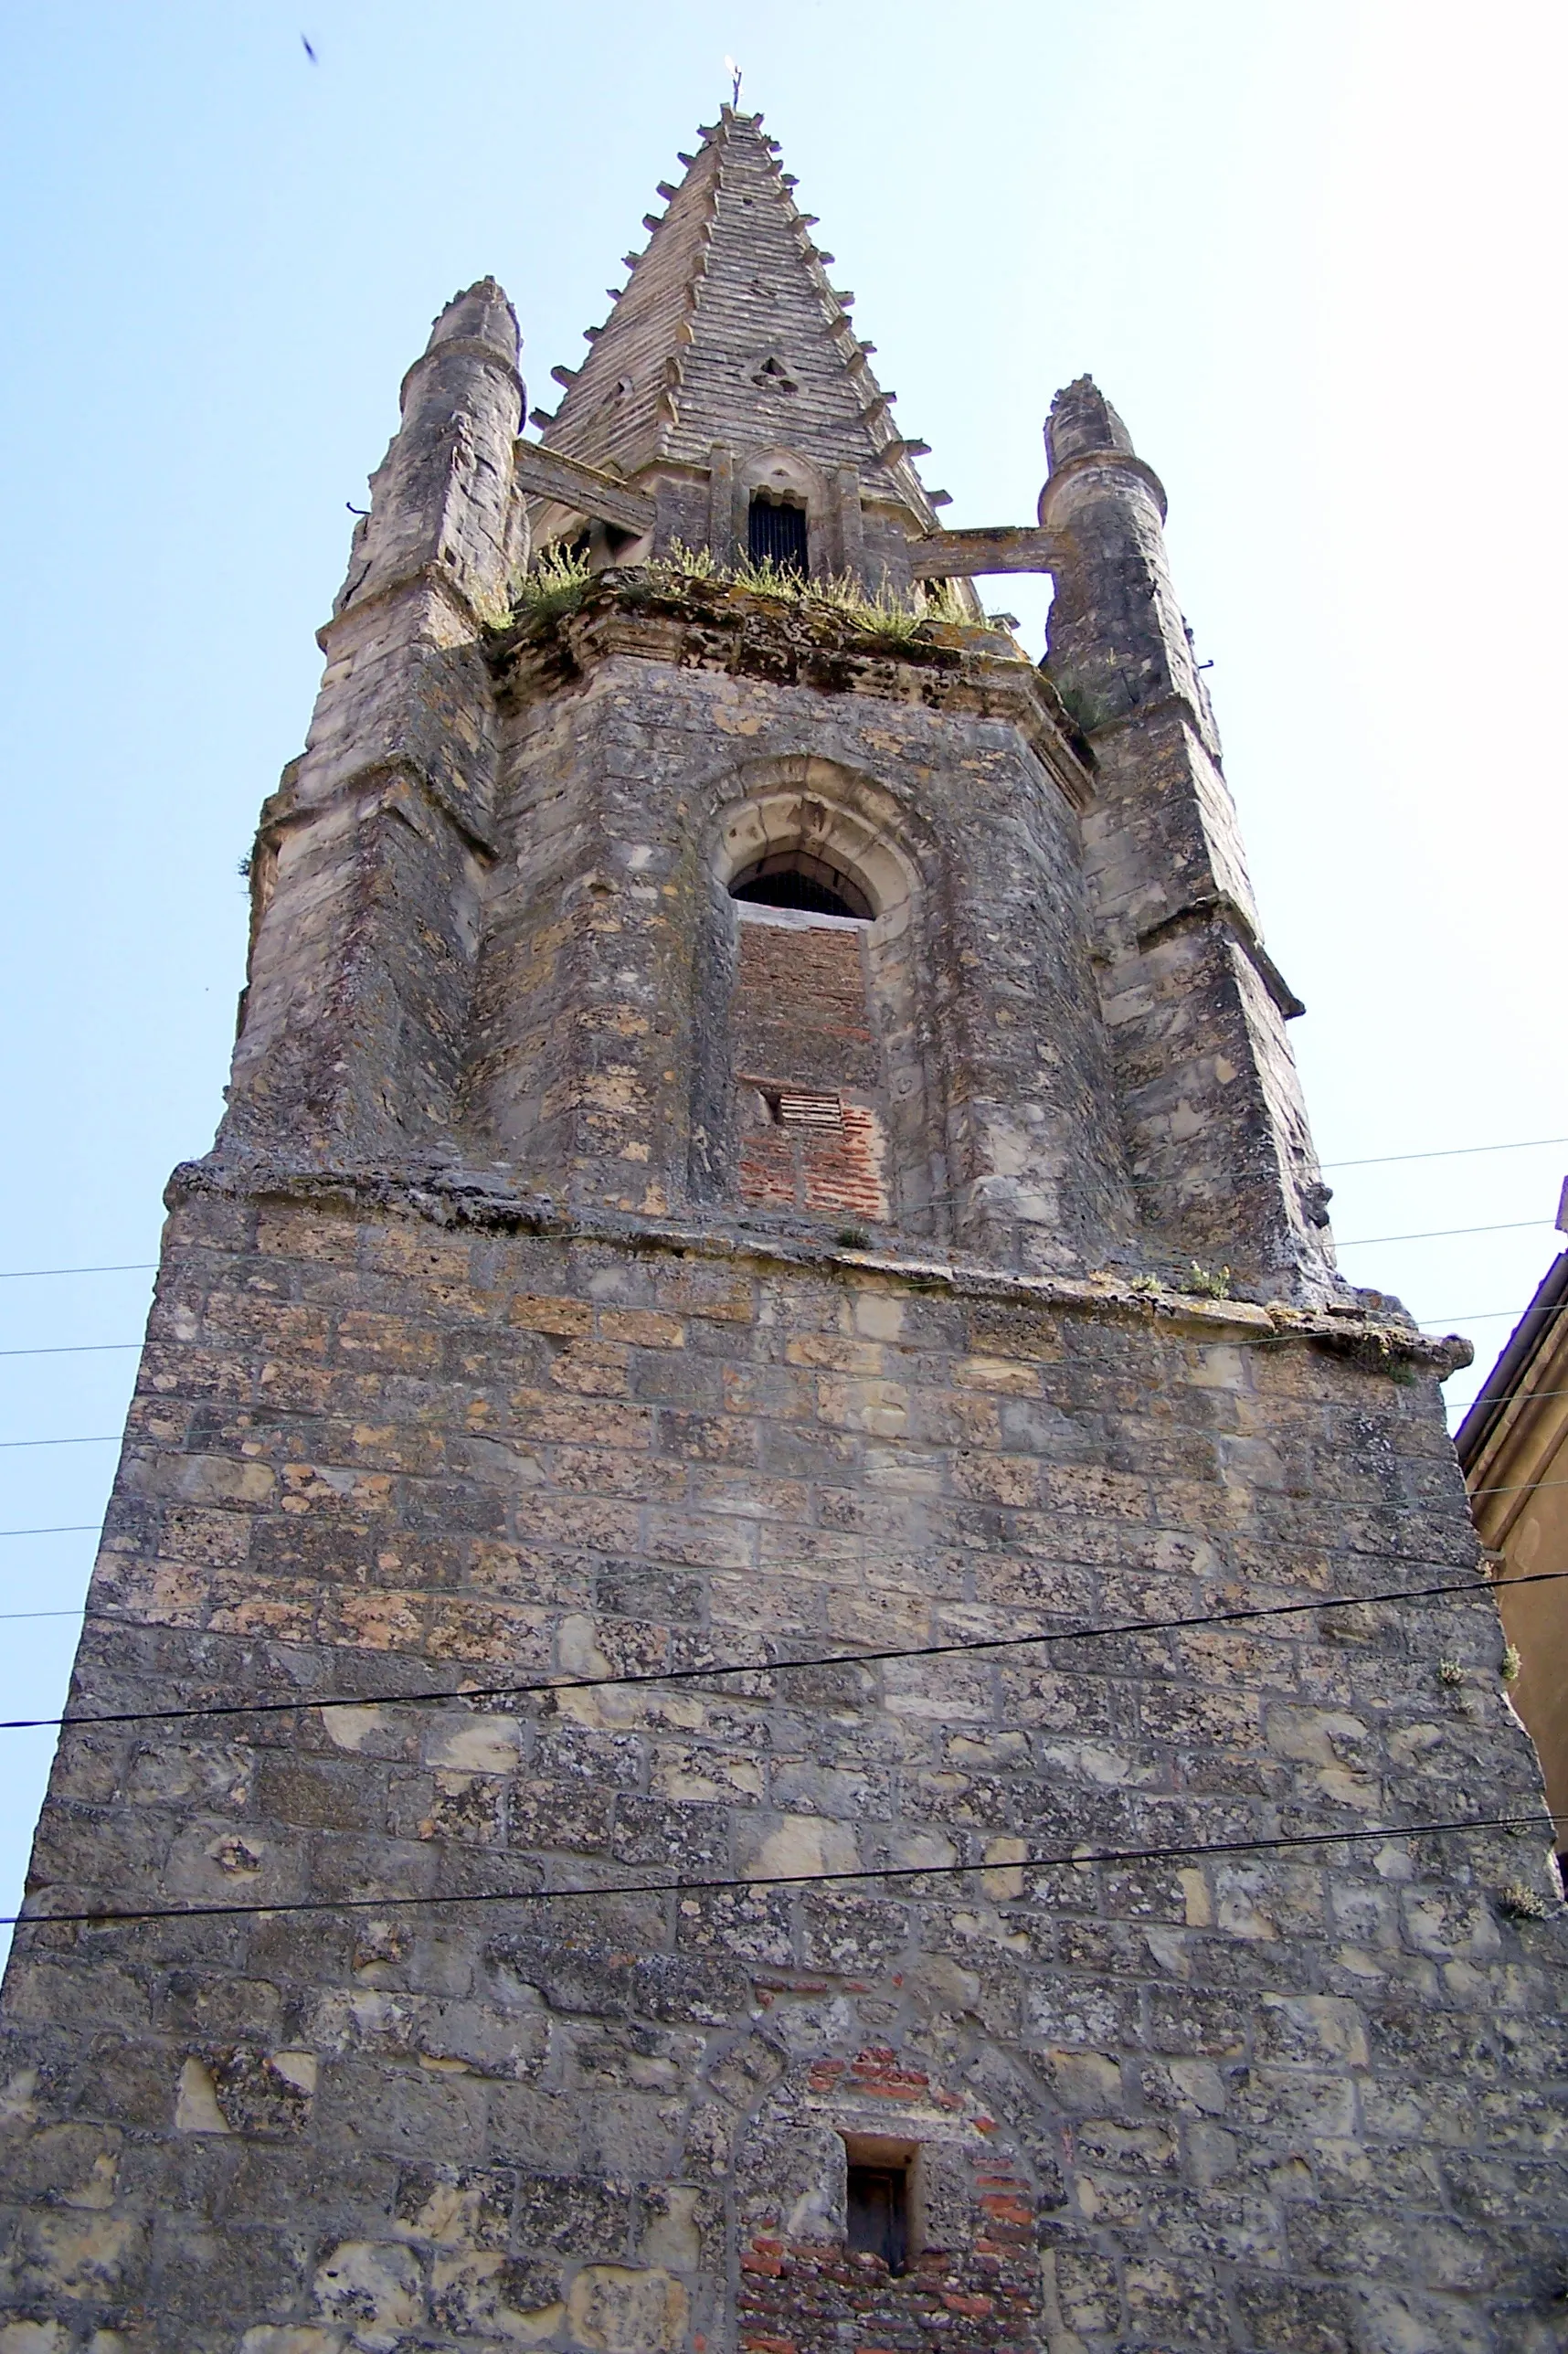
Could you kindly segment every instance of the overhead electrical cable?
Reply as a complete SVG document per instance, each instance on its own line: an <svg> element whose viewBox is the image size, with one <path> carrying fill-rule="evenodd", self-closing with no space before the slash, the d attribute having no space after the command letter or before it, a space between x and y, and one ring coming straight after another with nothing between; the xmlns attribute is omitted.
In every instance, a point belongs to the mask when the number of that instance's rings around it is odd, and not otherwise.
<svg viewBox="0 0 1568 2354"><path fill-rule="evenodd" d="M21 1279L35 1279L106 1274L132 1271L155 1271L158 1262L145 1262L69 1267L0 1270L0 1280Z"/></svg>
<svg viewBox="0 0 1568 2354"><path fill-rule="evenodd" d="M101 1522L79 1524L63 1524L18 1529L0 1530L0 1539L26 1538L61 1533L96 1532L101 1525Z"/></svg>
<svg viewBox="0 0 1568 2354"><path fill-rule="evenodd" d="M1530 1813L1436 1819L1414 1823L1320 1829L1310 1832L1223 1841L1185 1841L1142 1847L1091 1847L993 1861L945 1864L870 1866L859 1869L702 1878L662 1882L608 1882L596 1886L306 1899L228 1904L208 1903L25 1914L0 1917L0 1925L106 1925L185 1918L276 1916L329 1912L401 1910L466 1904L535 1903L610 1897L697 1894L741 1891L927 1880L1112 1863L1167 1861L1497 1829L1557 1829L1554 1816L1537 1808Z"/></svg>
<svg viewBox="0 0 1568 2354"><path fill-rule="evenodd" d="M119 1343L72 1344L0 1349L0 1358L15 1358L60 1354L111 1352L136 1350L144 1346L141 1340ZM1476 1321L1506 1316L1522 1316L1526 1311L1521 1309L1498 1311L1466 1311L1467 1320ZM1416 1329L1420 1331L1432 1331L1443 1320L1440 1316L1425 1320ZM1122 1303L1108 1299L1104 1304L1116 1305ZM1559 1313L1562 1309L1552 1309L1542 1313Z"/></svg>
<svg viewBox="0 0 1568 2354"><path fill-rule="evenodd" d="M57 1446L60 1447L90 1444L115 1443L125 1434L117 1432L112 1434L101 1434L72 1437L18 1439L0 1442L0 1450L6 1450Z"/></svg>
<svg viewBox="0 0 1568 2354"><path fill-rule="evenodd" d="M1479 1404L1546 1402L1568 1395L1568 1390L1478 1392L1467 1400L1446 1400L1450 1410L1467 1414ZM141 1434L122 1432L0 1441L0 1449L116 1443L129 1437L135 1441ZM245 1426L258 1438L314 1421L315 1417L304 1413L291 1416L280 1409L271 1422ZM1354 1401L1328 1400L1320 1402L1329 1412L1361 1413L1364 1409ZM499 1438L506 1434L493 1430L477 1434L465 1431L463 1435Z"/></svg>
<svg viewBox="0 0 1568 2354"><path fill-rule="evenodd" d="M62 1533L95 1533L101 1528L101 1520L90 1523L62 1524L0 1530L0 1540L23 1539ZM1467 1494L1471 1500L1480 1497L1545 1490L1568 1485L1568 1480L1536 1480L1467 1490ZM1402 1500L1366 1499L1361 1509L1401 1508ZM1568 1573L1544 1573L1548 1575Z"/></svg>
<svg viewBox="0 0 1568 2354"><path fill-rule="evenodd" d="M0 1357L12 1358L71 1353L92 1353L122 1352L140 1349L143 1344L140 1340L121 1343L73 1344L0 1349Z"/></svg>
<svg viewBox="0 0 1568 2354"><path fill-rule="evenodd" d="M1427 1600L1457 1595L1476 1597L1496 1594L1494 1582L1478 1574L1464 1580L1277 1604L1244 1606L1170 1618L1134 1619L964 1641L815 1655L795 1659L734 1661L592 1677L546 1678L488 1686L471 1684L418 1692L299 1694L281 1699L226 1701L157 1710L72 1712L30 1719L0 1721L0 1730L69 1728L296 1713L302 1711L427 1705L653 1686L719 1678L883 1664L1012 1650L1043 1644L1069 1643L1252 1623L1311 1613ZM1534 1573L1506 1582L1512 1587L1568 1579L1568 1570ZM100 1615L107 1625L140 1623Z"/></svg>
<svg viewBox="0 0 1568 2354"><path fill-rule="evenodd" d="M1485 1320L1520 1320L1531 1311L1528 1302L1525 1307L1517 1307L1503 1310L1481 1311L1446 1311L1421 1320L1416 1329L1422 1332L1434 1333L1445 1328L1448 1331L1461 1331L1464 1326ZM1542 1319L1563 1313L1568 1307L1568 1301L1536 1311Z"/></svg>
<svg viewBox="0 0 1568 2354"><path fill-rule="evenodd" d="M1375 1244L1388 1244L1431 1239L1455 1238L1503 1232L1554 1228L1554 1222L1550 1216L1535 1219L1478 1226L1463 1229L1433 1230L1365 1237L1336 1238L1336 1248L1369 1246Z"/></svg>
<svg viewBox="0 0 1568 2354"><path fill-rule="evenodd" d="M1320 1162L1320 1168L1338 1170L1354 1169L1545 1148L1568 1144L1568 1137L1554 1138L1457 1148L1448 1148L1360 1159Z"/></svg>
<svg viewBox="0 0 1568 2354"><path fill-rule="evenodd" d="M116 1443L128 1437L150 1447L157 1443L138 1434L123 1432L0 1441L0 1449ZM1449 1410L1467 1413L1478 1404L1546 1401L1568 1395L1568 1390L1479 1392L1467 1400L1446 1400ZM291 1415L277 1409L271 1421L245 1425L247 1431L256 1438L309 1425L318 1418L305 1413ZM1365 1409L1354 1400L1320 1400L1326 1411L1361 1414ZM507 1435L499 1429L474 1433L465 1428L461 1436L502 1439Z"/></svg>

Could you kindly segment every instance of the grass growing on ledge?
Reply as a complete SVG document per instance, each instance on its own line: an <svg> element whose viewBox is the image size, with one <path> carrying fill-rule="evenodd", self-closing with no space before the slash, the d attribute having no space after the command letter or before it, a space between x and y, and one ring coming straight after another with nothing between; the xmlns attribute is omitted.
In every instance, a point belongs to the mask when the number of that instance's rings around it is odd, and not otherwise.
<svg viewBox="0 0 1568 2354"><path fill-rule="evenodd" d="M529 571L522 576L515 587L514 615L518 620L556 618L577 609L592 577L587 556L575 554L562 544L546 549Z"/></svg>
<svg viewBox="0 0 1568 2354"><path fill-rule="evenodd" d="M665 555L645 567L655 584L675 589L687 581L709 581L810 610L834 615L887 643L905 644L916 642L927 621L982 630L990 627L964 608L956 592L945 597L936 609L917 612L885 584L873 593L853 575L806 577L770 562L743 559L730 567L718 565L708 549L691 551L676 541Z"/></svg>
<svg viewBox="0 0 1568 2354"><path fill-rule="evenodd" d="M970 612L956 588L945 583L940 596L917 611L885 584L873 593L853 575L807 578L771 562L744 559L730 567L719 565L706 547L693 551L675 540L666 554L636 568L652 588L676 594L691 583L710 583L839 619L885 644L899 646L917 642L928 623L992 633L997 625ZM516 584L514 619L520 622L562 616L578 608L594 577L587 558L559 544L546 550Z"/></svg>

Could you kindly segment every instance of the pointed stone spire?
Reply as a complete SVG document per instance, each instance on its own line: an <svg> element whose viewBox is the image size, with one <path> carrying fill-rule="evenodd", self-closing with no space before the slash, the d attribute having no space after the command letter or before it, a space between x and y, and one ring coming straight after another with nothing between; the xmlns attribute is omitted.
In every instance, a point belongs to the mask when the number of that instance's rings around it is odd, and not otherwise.
<svg viewBox="0 0 1568 2354"><path fill-rule="evenodd" d="M627 258L630 275L578 370L555 370L566 396L543 432L544 447L651 488L725 477L715 506L716 536L725 537L721 506L754 453L771 449L793 453L842 499L853 485L858 511L842 542L856 539L859 504L896 514L899 538L932 530L936 514L911 461L919 448L901 439L847 311L853 298L829 283L829 256L817 249L760 119L725 108L660 217L646 217L652 234L645 251ZM714 536L688 518L683 535L700 542ZM854 560L858 550L843 544L840 560Z"/></svg>

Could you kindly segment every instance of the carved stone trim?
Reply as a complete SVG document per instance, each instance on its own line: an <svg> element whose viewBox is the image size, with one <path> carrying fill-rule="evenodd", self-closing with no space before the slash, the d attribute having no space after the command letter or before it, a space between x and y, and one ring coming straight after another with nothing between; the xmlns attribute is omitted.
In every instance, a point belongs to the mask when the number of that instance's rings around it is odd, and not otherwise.
<svg viewBox="0 0 1568 2354"><path fill-rule="evenodd" d="M1304 1015L1307 1007L1293 992L1262 943L1249 917L1231 895L1215 891L1187 903L1137 935L1137 945L1140 952L1178 931L1200 926L1216 926L1225 931L1246 956L1282 1016L1287 1021Z"/></svg>
<svg viewBox="0 0 1568 2354"><path fill-rule="evenodd" d="M1473 1359L1471 1342L1458 1335L1435 1336L1359 1299L1301 1307L1188 1294L1108 1268L1078 1279L1056 1275L1019 1276L980 1265L915 1257L894 1250L841 1247L815 1237L723 1231L710 1211L696 1224L561 1205L548 1196L524 1194L484 1173L438 1166L291 1163L267 1156L228 1161L217 1154L176 1167L164 1192L166 1207L199 1195L295 1201L355 1215L368 1211L411 1216L445 1228L529 1233L618 1244L630 1249L731 1261L846 1270L959 1297L995 1299L1126 1322L1189 1326L1211 1338L1227 1331L1266 1345L1298 1341L1361 1358L1420 1364L1444 1377Z"/></svg>
<svg viewBox="0 0 1568 2354"><path fill-rule="evenodd" d="M1056 535L1031 526L1001 525L959 532L940 532L909 543L911 574L916 578L936 578L1023 572L1055 573L1067 559L1067 552Z"/></svg>
<svg viewBox="0 0 1568 2354"><path fill-rule="evenodd" d="M494 642L499 684L524 703L558 689L563 674L582 676L614 653L898 702L918 701L935 709L1003 720L1016 726L1076 812L1093 800L1092 772L1053 688L1029 661L1000 650L1012 642L991 633L936 622L910 640L883 641L825 604L785 604L717 580L669 580L631 568L599 574L577 611L552 624L526 624Z"/></svg>
<svg viewBox="0 0 1568 2354"><path fill-rule="evenodd" d="M593 518L641 535L654 528L655 502L647 494L560 451L520 440L514 447L514 477L518 487L527 495L567 506Z"/></svg>

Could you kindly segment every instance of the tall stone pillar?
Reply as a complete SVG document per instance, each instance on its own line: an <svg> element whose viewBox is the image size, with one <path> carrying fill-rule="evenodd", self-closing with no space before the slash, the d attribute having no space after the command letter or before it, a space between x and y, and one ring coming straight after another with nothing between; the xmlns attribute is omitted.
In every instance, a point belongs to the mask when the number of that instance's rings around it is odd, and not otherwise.
<svg viewBox="0 0 1568 2354"><path fill-rule="evenodd" d="M1332 1279L1323 1230L1327 1211L1284 1022L1302 1010L1263 946L1212 712L1171 582L1163 542L1164 492L1108 401L1086 377L1058 393L1045 430L1050 472L1038 517L1062 544L1046 667L1095 748L1098 794L1085 820L1086 872L1096 911L1102 1001L1117 1070L1132 1175L1153 1246L1294 1294Z"/></svg>
<svg viewBox="0 0 1568 2354"><path fill-rule="evenodd" d="M398 1158L429 1146L451 1118L461 1060L495 761L493 693L479 643L486 625L503 617L508 583L524 555L524 508L514 487L513 451L524 403L515 318L501 288L485 279L447 305L402 387L402 422L372 483L372 510L356 528L348 577L320 639L327 662L306 748L264 810L252 867L254 938L226 1133L228 1143Z"/></svg>

